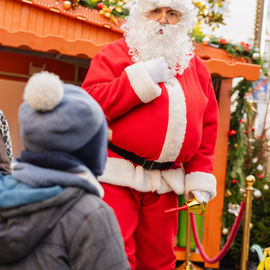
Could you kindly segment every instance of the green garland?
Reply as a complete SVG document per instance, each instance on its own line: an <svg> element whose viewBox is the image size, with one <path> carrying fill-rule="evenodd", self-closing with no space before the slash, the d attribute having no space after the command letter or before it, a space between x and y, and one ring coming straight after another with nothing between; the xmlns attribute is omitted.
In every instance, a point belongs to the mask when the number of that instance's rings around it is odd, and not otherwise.
<svg viewBox="0 0 270 270"><path fill-rule="evenodd" d="M114 21L117 25L116 17L121 18L126 18L129 14L129 10L125 5L127 0L68 0L64 1L69 3L66 8L68 9L70 8L75 9L77 5L81 5L91 9L99 10L100 13ZM197 17L199 22L203 22L213 27L212 30L220 24L224 24L223 19L223 4L225 0L213 0L203 1L193 0L194 4L198 11Z"/></svg>
<svg viewBox="0 0 270 270"><path fill-rule="evenodd" d="M129 10L125 7L123 6L127 3L126 2L125 0L101 0L103 1L97 0L99 1L93 0L80 0L79 3L79 4L91 9L96 9L101 11L105 9L106 10L112 15L117 17L124 18L129 14ZM111 17L109 16L107 16L107 17ZM105 15L106 16L104 13L103 15Z"/></svg>
<svg viewBox="0 0 270 270"><path fill-rule="evenodd" d="M263 173L263 169L266 159L265 151L267 147L265 138L263 133L259 138L255 137L254 123L257 112L254 103L246 97L253 93L252 82L245 80L241 80L237 86L232 89L232 94L238 97L234 102L236 106L234 111L231 115L229 138L229 145L227 166L225 188L225 193L224 206L222 220L223 227L222 246L226 241L230 230L234 222L240 203L242 199L245 186L245 177L249 175L254 175L256 179L254 186L259 196L255 197L253 201L253 209L251 221L252 225L250 236L250 245L257 244L264 248L269 246L270 242L270 204L269 177ZM233 268L238 270L241 255L242 235L242 230L241 228L229 252L222 262L227 261L234 262Z"/></svg>
<svg viewBox="0 0 270 270"><path fill-rule="evenodd" d="M264 62L264 61L260 55L259 52L258 48L253 47L249 44L244 42L242 42L239 44L235 44L223 38L219 38L205 35L201 33L200 28L194 28L194 29L191 35L192 35L193 40L197 43L198 43L217 48L224 50L228 53L229 56L236 58L243 62L251 63L263 66Z"/></svg>

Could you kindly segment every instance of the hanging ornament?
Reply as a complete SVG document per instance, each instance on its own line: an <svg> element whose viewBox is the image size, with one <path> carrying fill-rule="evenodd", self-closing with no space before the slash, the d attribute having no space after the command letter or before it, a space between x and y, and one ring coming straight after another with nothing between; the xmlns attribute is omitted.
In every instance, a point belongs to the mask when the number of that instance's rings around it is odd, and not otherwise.
<svg viewBox="0 0 270 270"><path fill-rule="evenodd" d="M65 10L66 8L66 10L70 9L72 4L71 1L67 0L63 2L63 6Z"/></svg>
<svg viewBox="0 0 270 270"><path fill-rule="evenodd" d="M260 54L258 52L254 52L252 55L252 59L256 61L257 60L260 58Z"/></svg>
<svg viewBox="0 0 270 270"><path fill-rule="evenodd" d="M266 190L269 190L269 185L266 184L262 187Z"/></svg>
<svg viewBox="0 0 270 270"><path fill-rule="evenodd" d="M237 142L236 144L235 142L234 147L237 148L238 146Z"/></svg>
<svg viewBox="0 0 270 270"><path fill-rule="evenodd" d="M238 216L240 210L240 206L239 204L235 204L229 203L228 206L228 212L235 215L236 216Z"/></svg>
<svg viewBox="0 0 270 270"><path fill-rule="evenodd" d="M254 126L253 128L252 126L252 132L256 131L255 130Z"/></svg>
<svg viewBox="0 0 270 270"><path fill-rule="evenodd" d="M210 38L206 36L202 39L203 46L204 45L208 45L208 44L210 40Z"/></svg>
<svg viewBox="0 0 270 270"><path fill-rule="evenodd" d="M102 3L98 3L97 5L97 9L101 10L103 8L103 4Z"/></svg>
<svg viewBox="0 0 270 270"><path fill-rule="evenodd" d="M244 124L245 122L245 121L242 117L242 120L241 118L239 122Z"/></svg>
<svg viewBox="0 0 270 270"><path fill-rule="evenodd" d="M238 182L237 181L236 179L233 179L231 183L234 185Z"/></svg>
<svg viewBox="0 0 270 270"><path fill-rule="evenodd" d="M230 197L232 194L230 190L227 190L225 194L226 197Z"/></svg>
<svg viewBox="0 0 270 270"><path fill-rule="evenodd" d="M258 161L258 157L256 157L252 159L252 162L255 163Z"/></svg>
<svg viewBox="0 0 270 270"><path fill-rule="evenodd" d="M244 188L241 188L239 189L240 193L243 193L241 194L245 193L245 189Z"/></svg>
<svg viewBox="0 0 270 270"><path fill-rule="evenodd" d="M222 233L223 235L227 235L229 230L227 229L229 228L223 228Z"/></svg>
<svg viewBox="0 0 270 270"><path fill-rule="evenodd" d="M230 130L228 134L229 136L233 136L237 134L237 131L235 130Z"/></svg>
<svg viewBox="0 0 270 270"><path fill-rule="evenodd" d="M246 130L245 129L244 134L248 134L248 131Z"/></svg>
<svg viewBox="0 0 270 270"><path fill-rule="evenodd" d="M226 45L228 43L226 39L225 38L221 38L219 41L221 44Z"/></svg>
<svg viewBox="0 0 270 270"><path fill-rule="evenodd" d="M247 101L250 108L251 109L253 105L253 101L249 99L248 101Z"/></svg>
<svg viewBox="0 0 270 270"><path fill-rule="evenodd" d="M257 167L257 170L262 171L263 169L263 167L260 163Z"/></svg>
<svg viewBox="0 0 270 270"><path fill-rule="evenodd" d="M253 193L255 198L260 198L262 195L261 191L257 189L253 191L255 192Z"/></svg>
<svg viewBox="0 0 270 270"><path fill-rule="evenodd" d="M253 227L253 224L251 222L249 225L250 229L254 228Z"/></svg>
<svg viewBox="0 0 270 270"><path fill-rule="evenodd" d="M264 175L260 173L258 176L259 179L261 179L265 176Z"/></svg>

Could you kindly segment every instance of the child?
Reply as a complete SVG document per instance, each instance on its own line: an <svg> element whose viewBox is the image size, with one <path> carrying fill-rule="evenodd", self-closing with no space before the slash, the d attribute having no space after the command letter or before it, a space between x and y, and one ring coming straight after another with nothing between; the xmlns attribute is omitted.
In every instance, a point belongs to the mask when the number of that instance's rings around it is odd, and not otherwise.
<svg viewBox="0 0 270 270"><path fill-rule="evenodd" d="M20 106L19 115L21 134L25 147L20 157L12 165L12 174L0 178L0 269L35 269L58 270L73 269L114 270L129 269L118 224L111 208L101 200L105 193L95 177L102 174L106 160L107 144L107 125L102 111L97 103L84 91L78 87L62 83L56 75L46 72L42 72L31 77L25 88L24 96L25 102Z"/></svg>

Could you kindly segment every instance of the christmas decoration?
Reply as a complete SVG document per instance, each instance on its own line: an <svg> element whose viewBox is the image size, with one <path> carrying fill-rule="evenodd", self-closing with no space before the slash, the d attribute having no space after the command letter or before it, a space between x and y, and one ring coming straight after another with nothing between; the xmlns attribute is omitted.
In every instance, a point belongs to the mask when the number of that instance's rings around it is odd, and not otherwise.
<svg viewBox="0 0 270 270"><path fill-rule="evenodd" d="M197 16L198 18L199 23L204 23L210 26L214 30L219 24L223 24L223 2L225 2L225 0L216 0L200 1L196 0L194 1L193 2L196 7L197 7L198 11L199 11Z"/></svg>
<svg viewBox="0 0 270 270"><path fill-rule="evenodd" d="M261 191L257 189L253 191L255 192L253 194L255 198L260 198L262 195Z"/></svg>
<svg viewBox="0 0 270 270"><path fill-rule="evenodd" d="M241 188L239 189L240 193L245 193L245 189L243 188Z"/></svg>
<svg viewBox="0 0 270 270"><path fill-rule="evenodd" d="M103 8L103 4L102 3L98 3L97 5L97 9L101 10Z"/></svg>
<svg viewBox="0 0 270 270"><path fill-rule="evenodd" d="M263 167L260 163L257 167L257 170L262 171L263 169Z"/></svg>
<svg viewBox="0 0 270 270"><path fill-rule="evenodd" d="M125 7L126 1L127 0L79 0L79 4L83 6L91 9L95 9L99 10L100 14L106 17L111 19L115 24L119 24L118 23L117 17L121 18L125 18L129 14L129 10Z"/></svg>
<svg viewBox="0 0 270 270"><path fill-rule="evenodd" d="M238 133L234 130L230 130L228 135L231 136L233 136L237 134Z"/></svg>
<svg viewBox="0 0 270 270"><path fill-rule="evenodd" d="M260 54L256 52L255 51L252 55L252 59L256 61L260 58Z"/></svg>
<svg viewBox="0 0 270 270"><path fill-rule="evenodd" d="M225 194L226 197L228 197L232 195L231 191L229 190L227 190Z"/></svg>
<svg viewBox="0 0 270 270"><path fill-rule="evenodd" d="M227 235L229 231L228 228L223 228L222 233L223 235Z"/></svg>
<svg viewBox="0 0 270 270"><path fill-rule="evenodd" d="M268 246L270 241L270 204L269 177L265 171L267 152L270 147L265 139L264 131L260 137L256 137L254 130L255 119L257 114L256 105L249 97L253 95L253 83L242 79L232 90L232 95L237 96L232 101L234 109L231 114L230 130L236 130L235 136L229 136L228 154L226 176L225 190L230 190L232 196L226 196L226 191L224 196L223 222L222 227L226 228L230 231L235 219L234 215L237 214L237 205L239 205L245 192L245 177L248 175L254 175L258 181L254 185L254 198L252 207L256 211L252 211L251 222L252 229L250 233L250 245L254 244L258 244L263 247ZM230 250L223 260L232 261L238 261L241 255L242 235L240 230ZM224 245L228 236L222 233L222 245ZM232 184L232 179L237 179L237 183ZM255 50L249 46L250 51ZM233 147L236 143L239 147Z"/></svg>
<svg viewBox="0 0 270 270"><path fill-rule="evenodd" d="M198 26L199 27L195 27L192 33L193 40L197 43L199 43L221 49L227 52L228 56L229 56L245 63L252 63L260 65L262 65L264 60L262 58L259 53L258 54L257 48L253 48L247 43L242 42L239 44L235 44L223 38L212 37L210 36L205 36L202 32L200 27ZM268 68L263 68L265 72L267 72Z"/></svg>
<svg viewBox="0 0 270 270"><path fill-rule="evenodd" d="M66 9L70 9L72 4L71 1L70 1L67 0L63 2L63 7Z"/></svg>
<svg viewBox="0 0 270 270"><path fill-rule="evenodd" d="M239 122L243 124L247 122L243 119L239 119L241 120Z"/></svg>
<svg viewBox="0 0 270 270"><path fill-rule="evenodd" d="M234 186L237 182L237 180L235 179L234 180L233 178L232 183Z"/></svg>
<svg viewBox="0 0 270 270"><path fill-rule="evenodd" d="M233 215L238 216L240 210L240 206L239 204L235 204L229 203L228 208L228 212L231 214L235 214Z"/></svg>

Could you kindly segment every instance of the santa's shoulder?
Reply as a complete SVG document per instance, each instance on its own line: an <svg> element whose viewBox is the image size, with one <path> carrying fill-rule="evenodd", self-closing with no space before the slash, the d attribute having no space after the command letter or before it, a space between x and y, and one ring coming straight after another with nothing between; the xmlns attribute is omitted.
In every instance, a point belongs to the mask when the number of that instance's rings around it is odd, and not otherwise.
<svg viewBox="0 0 270 270"><path fill-rule="evenodd" d="M128 47L126 43L124 38L122 38L115 41L109 43L103 47L99 53L108 55L109 54L114 55L123 54L127 54L128 52Z"/></svg>
<svg viewBox="0 0 270 270"><path fill-rule="evenodd" d="M199 76L201 76L205 78L205 77L209 77L211 76L209 71L206 65L202 59L196 55L193 55L195 56L191 59L190 64L190 66L195 69Z"/></svg>

